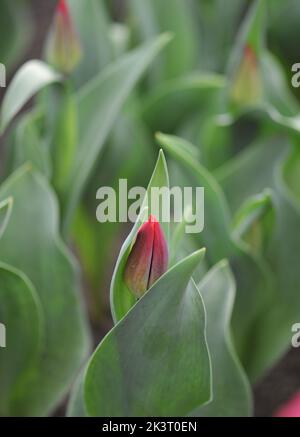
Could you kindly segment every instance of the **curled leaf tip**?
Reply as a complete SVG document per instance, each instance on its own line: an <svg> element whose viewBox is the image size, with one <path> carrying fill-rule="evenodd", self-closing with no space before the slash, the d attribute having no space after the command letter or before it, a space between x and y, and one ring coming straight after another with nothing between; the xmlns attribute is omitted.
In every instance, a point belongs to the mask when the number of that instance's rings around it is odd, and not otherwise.
<svg viewBox="0 0 300 437"><path fill-rule="evenodd" d="M127 260L124 273L124 279L127 286L134 295L139 298L157 281L162 274L166 272L168 265L168 250L166 240L162 229L158 220L154 215L150 215L148 221L143 224L138 231L137 236Z"/></svg>

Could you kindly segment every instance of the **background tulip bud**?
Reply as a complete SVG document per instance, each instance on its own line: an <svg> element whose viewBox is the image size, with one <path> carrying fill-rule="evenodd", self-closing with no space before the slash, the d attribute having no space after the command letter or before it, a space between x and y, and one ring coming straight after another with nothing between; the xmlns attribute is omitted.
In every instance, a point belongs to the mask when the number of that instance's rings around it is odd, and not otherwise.
<svg viewBox="0 0 300 437"><path fill-rule="evenodd" d="M243 56L242 60L237 72L232 88L231 97L234 103L241 105L252 105L256 103L260 100L262 92L262 88L260 72L258 60L256 55L254 51L249 44L244 49Z"/></svg>
<svg viewBox="0 0 300 437"><path fill-rule="evenodd" d="M128 287L137 297L141 297L167 269L168 265L168 250L167 245L161 226L155 217L151 215L148 221L142 225L139 230L126 264L124 278Z"/></svg>
<svg viewBox="0 0 300 437"><path fill-rule="evenodd" d="M63 73L68 74L72 72L80 61L81 55L81 47L71 19L69 8L66 0L60 0L57 5L54 17L54 21L48 39L46 53L47 61L56 68Z"/></svg>

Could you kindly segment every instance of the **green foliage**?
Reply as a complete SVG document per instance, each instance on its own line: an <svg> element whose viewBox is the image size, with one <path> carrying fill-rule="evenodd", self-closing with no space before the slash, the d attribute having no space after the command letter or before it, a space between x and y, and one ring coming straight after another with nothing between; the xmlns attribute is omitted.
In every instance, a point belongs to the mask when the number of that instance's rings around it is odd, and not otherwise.
<svg viewBox="0 0 300 437"><path fill-rule="evenodd" d="M42 62L37 60L32 60L23 65L14 78L8 89L2 104L1 117L1 130L2 134L6 127L27 101L35 95L39 91L46 86L61 79L61 76L53 70L47 65Z"/></svg>
<svg viewBox="0 0 300 437"><path fill-rule="evenodd" d="M248 416L252 413L250 387L244 372L241 367L232 342L230 325L235 296L235 282L227 262L221 261L206 275L198 285L198 289L201 291L207 313L207 336L209 349L211 354L213 386L213 399L210 403L193 411L191 415L196 416L235 416ZM226 396L228 401L224 402L225 396Z"/></svg>
<svg viewBox="0 0 300 437"><path fill-rule="evenodd" d="M10 195L14 200L14 206L8 223L1 240L0 257L1 261L23 272L31 281L36 291L44 322L44 336L39 354L35 357L30 369L18 387L11 412L15 414L28 415L43 415L50 411L64 394L85 357L88 349L87 329L85 317L81 309L81 300L78 294L78 278L77 269L71 256L61 241L58 235L58 217L56 200L45 179L27 165L11 176L0 189L0 196L5 199ZM28 297L28 309L26 301L22 303L24 311L32 311L33 302ZM18 336L14 335L12 346L16 349L19 342ZM2 382L8 377L5 373L1 373ZM40 328L37 321L36 332L33 337L37 335ZM5 317L10 317L5 313Z"/></svg>
<svg viewBox="0 0 300 437"><path fill-rule="evenodd" d="M68 2L70 19L81 45L82 59L67 76L49 66L44 60L27 60L10 80L0 107L1 148L5 145L0 191L0 323L5 323L7 348L0 348L0 415L50 415L72 388L67 414L73 416L246 416L253 414L251 384L260 379L278 362L290 345L291 327L300 317L299 225L300 221L299 92L291 87L291 63L295 61L300 9L295 1L279 2L226 0L129 0L122 14L105 0L73 0ZM117 189L120 178L128 179L128 186L169 187L205 187L205 227L200 234L185 234L185 223L162 225L168 243L170 263L167 270L138 301L124 282L124 268L142 222L153 210L145 199L131 231L120 223L96 223L96 190L102 185ZM20 40L19 32L29 10L23 1L15 8L4 0L0 19L0 59L11 69L26 42ZM96 349L91 356L89 323L98 336ZM102 338L103 328L114 322L112 329ZM191 200L186 212L191 214L195 205ZM110 307L112 321L107 322Z"/></svg>

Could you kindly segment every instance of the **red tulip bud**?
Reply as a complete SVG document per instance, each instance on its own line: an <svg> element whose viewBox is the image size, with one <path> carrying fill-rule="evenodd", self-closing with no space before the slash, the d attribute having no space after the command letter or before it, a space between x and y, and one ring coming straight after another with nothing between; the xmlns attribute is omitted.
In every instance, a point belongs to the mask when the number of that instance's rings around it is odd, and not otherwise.
<svg viewBox="0 0 300 437"><path fill-rule="evenodd" d="M241 105L252 105L256 103L260 100L262 93L261 79L260 72L259 63L256 54L250 45L246 45L244 49L243 56L242 60L234 80L231 96L234 103Z"/></svg>
<svg viewBox="0 0 300 437"><path fill-rule="evenodd" d="M299 392L290 399L287 403L280 407L274 415L274 417L300 417L300 392Z"/></svg>
<svg viewBox="0 0 300 437"><path fill-rule="evenodd" d="M168 250L167 245L161 226L155 217L151 215L148 221L142 225L138 232L137 236L127 260L124 276L125 281L128 287L137 297L141 297L157 280L162 274L166 272L168 265Z"/></svg>
<svg viewBox="0 0 300 437"><path fill-rule="evenodd" d="M63 73L68 74L72 72L80 61L81 55L81 49L78 37L75 31L71 17L69 8L66 0L59 0L55 11L54 20L48 39L46 53L48 62Z"/></svg>

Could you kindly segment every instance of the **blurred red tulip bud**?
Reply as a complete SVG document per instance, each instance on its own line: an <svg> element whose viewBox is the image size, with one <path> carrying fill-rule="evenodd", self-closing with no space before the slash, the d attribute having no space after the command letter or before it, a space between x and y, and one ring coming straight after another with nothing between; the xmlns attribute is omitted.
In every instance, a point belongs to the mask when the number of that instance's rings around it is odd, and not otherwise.
<svg viewBox="0 0 300 437"><path fill-rule="evenodd" d="M166 241L161 226L155 217L151 215L148 221L142 225L138 232L137 236L127 260L125 268L124 278L128 287L136 297L141 297L157 280L162 274L166 272L168 265L168 250Z"/></svg>
<svg viewBox="0 0 300 437"><path fill-rule="evenodd" d="M78 37L74 28L68 5L66 0L59 0L55 11L54 20L48 39L47 44L46 53L47 61L61 72L65 74L69 74L75 69L79 62L81 57L81 49Z"/></svg>
<svg viewBox="0 0 300 437"><path fill-rule="evenodd" d="M300 392L299 392L291 398L287 403L282 406L275 412L274 417L300 417Z"/></svg>
<svg viewBox="0 0 300 437"><path fill-rule="evenodd" d="M257 57L254 51L250 45L246 45L244 49L243 56L242 60L237 72L232 88L231 97L234 103L241 105L252 105L256 103L260 100L262 93L262 88L260 71L259 64Z"/></svg>

